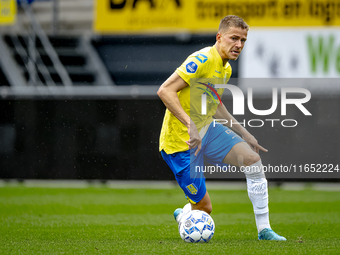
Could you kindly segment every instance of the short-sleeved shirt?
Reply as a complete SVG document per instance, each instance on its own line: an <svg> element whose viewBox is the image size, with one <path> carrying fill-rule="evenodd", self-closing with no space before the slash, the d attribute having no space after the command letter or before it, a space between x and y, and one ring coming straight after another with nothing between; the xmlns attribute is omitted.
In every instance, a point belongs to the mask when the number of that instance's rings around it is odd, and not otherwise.
<svg viewBox="0 0 340 255"><path fill-rule="evenodd" d="M220 82L222 79L224 84L229 80L232 71L229 62L224 67L222 59L215 46L204 48L190 55L176 71L176 73L190 86L187 86L177 93L182 107L194 122L199 132L204 127L208 127L213 120L213 115L215 115L218 104L222 104L220 99L223 93L224 89L215 89L213 81ZM189 149L186 143L189 139L189 135L186 126L182 123L167 109L164 118L160 138L160 151L164 150L168 154L172 154L178 152L185 151ZM202 94L206 94L207 101L210 107L207 107L207 111L205 115L192 113L201 112L201 100Z"/></svg>

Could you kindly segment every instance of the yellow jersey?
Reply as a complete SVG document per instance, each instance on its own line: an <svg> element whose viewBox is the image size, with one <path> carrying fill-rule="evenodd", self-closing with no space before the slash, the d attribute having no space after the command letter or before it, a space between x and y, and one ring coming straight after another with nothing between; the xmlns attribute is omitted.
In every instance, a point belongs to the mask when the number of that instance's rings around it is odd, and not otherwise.
<svg viewBox="0 0 340 255"><path fill-rule="evenodd" d="M203 127L207 127L213 120L218 104L222 104L221 99L224 89L215 89L214 84L227 83L230 78L232 71L229 62L224 67L222 59L215 46L204 48L190 55L176 71L177 74L189 85L177 93L182 107L194 122L199 133ZM187 127L182 123L166 108L166 111L161 130L159 151L163 150L168 154L172 154L178 152L185 151L189 149L186 143L189 139ZM207 104L206 109L206 113L202 115L202 99L204 93Z"/></svg>

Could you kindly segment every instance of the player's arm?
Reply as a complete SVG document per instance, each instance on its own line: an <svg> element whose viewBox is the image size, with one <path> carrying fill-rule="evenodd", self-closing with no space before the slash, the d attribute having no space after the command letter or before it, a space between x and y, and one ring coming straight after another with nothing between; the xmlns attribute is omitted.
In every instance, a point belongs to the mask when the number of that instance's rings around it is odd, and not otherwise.
<svg viewBox="0 0 340 255"><path fill-rule="evenodd" d="M231 129L232 129L241 135L242 137L250 146L255 152L259 153L259 149L260 150L267 152L268 150L259 145L257 140L240 124L235 124L231 126L231 123L238 123L236 119L232 116L226 108L224 104L220 105L219 105L214 116L217 119L224 119L228 121L226 125Z"/></svg>
<svg viewBox="0 0 340 255"><path fill-rule="evenodd" d="M178 97L177 92L189 85L175 72L162 84L157 93L169 111L182 123L188 128L188 132L190 136L190 140L186 142L190 149L197 147L195 154L196 156L201 148L201 139L195 125L191 120L188 114L184 110L181 105Z"/></svg>

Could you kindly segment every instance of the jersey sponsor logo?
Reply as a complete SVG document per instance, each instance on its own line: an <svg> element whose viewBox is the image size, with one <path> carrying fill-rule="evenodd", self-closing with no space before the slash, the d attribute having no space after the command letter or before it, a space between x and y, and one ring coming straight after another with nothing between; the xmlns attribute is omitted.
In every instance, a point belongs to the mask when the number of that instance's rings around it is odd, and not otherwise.
<svg viewBox="0 0 340 255"><path fill-rule="evenodd" d="M220 74L222 73L216 70L215 71L216 73Z"/></svg>
<svg viewBox="0 0 340 255"><path fill-rule="evenodd" d="M199 54L194 57L202 63L205 63L208 59L208 57L202 54Z"/></svg>
<svg viewBox="0 0 340 255"><path fill-rule="evenodd" d="M188 73L195 73L197 71L198 65L194 62L193 61L189 62L186 66L186 69Z"/></svg>
<svg viewBox="0 0 340 255"><path fill-rule="evenodd" d="M205 89L203 88L198 87L198 89L200 89L204 91L204 95L205 94L209 95L212 100L217 104L221 104L222 106L222 102L220 96L214 87L214 84L208 83L209 84L198 82L200 84L205 86L206 87Z"/></svg>
<svg viewBox="0 0 340 255"><path fill-rule="evenodd" d="M196 195L198 191L197 187L192 183L193 184L191 184L187 186L186 187L189 192L194 195Z"/></svg>

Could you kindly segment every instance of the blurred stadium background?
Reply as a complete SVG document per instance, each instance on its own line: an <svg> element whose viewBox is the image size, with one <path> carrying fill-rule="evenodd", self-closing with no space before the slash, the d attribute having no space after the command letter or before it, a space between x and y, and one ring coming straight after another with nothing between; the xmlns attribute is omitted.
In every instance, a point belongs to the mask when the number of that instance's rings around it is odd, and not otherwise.
<svg viewBox="0 0 340 255"><path fill-rule="evenodd" d="M312 100L306 104L314 116L305 118L298 109L289 109L287 117L298 119L299 124L296 128L268 127L249 129L270 152L262 155L264 164L339 164L340 146L339 117L340 101L339 87L340 69L340 0L260 0L214 0L61 0L0 0L0 179L66 179L137 180L174 180L172 174L158 152L158 139L165 108L156 94L157 89L168 76L194 51L214 44L216 31L221 18L229 14L242 16L250 26L249 39L239 61L231 61L233 72L232 78L283 78L290 84L300 81L297 86L308 88L312 94ZM271 105L271 93L257 93L253 104L262 110ZM312 180L339 181L339 172L328 176L318 175ZM283 177L278 180L307 180L312 177L308 173L291 178ZM269 117L278 119L283 118L278 111ZM243 178L243 175L230 175L229 179ZM255 118L248 111L243 119Z"/></svg>

